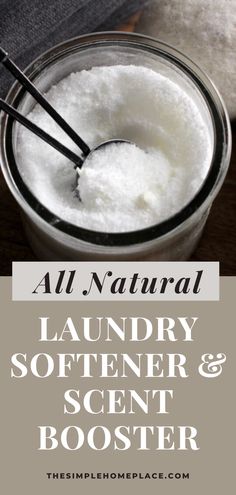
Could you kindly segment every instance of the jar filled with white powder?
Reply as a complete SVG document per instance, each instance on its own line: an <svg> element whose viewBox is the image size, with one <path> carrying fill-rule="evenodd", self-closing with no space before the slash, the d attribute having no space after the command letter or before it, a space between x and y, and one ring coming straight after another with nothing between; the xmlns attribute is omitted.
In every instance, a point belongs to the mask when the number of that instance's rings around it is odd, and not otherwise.
<svg viewBox="0 0 236 495"><path fill-rule="evenodd" d="M3 171L12 192L21 206L25 228L32 246L39 259L58 260L103 259L124 260L183 260L189 257L199 239L211 205L222 183L228 167L231 146L229 122L223 103L212 83L191 61L170 47L155 40L137 35L113 32L84 36L62 44L47 52L27 69L27 73L51 103L92 149L109 139L125 139L128 143L110 145L96 151L88 158L78 175L72 163L34 135L6 117L2 118L1 148ZM6 99L31 120L79 155L80 150L39 105L16 83Z"/></svg>

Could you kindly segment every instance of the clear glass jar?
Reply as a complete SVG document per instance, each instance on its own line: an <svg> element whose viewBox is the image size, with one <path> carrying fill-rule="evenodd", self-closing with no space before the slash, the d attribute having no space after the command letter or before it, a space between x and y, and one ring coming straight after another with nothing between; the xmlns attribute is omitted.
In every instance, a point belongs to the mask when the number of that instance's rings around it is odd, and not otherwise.
<svg viewBox="0 0 236 495"><path fill-rule="evenodd" d="M185 260L191 255L200 237L212 203L222 185L229 163L231 151L231 135L228 115L219 93L206 75L189 59L173 48L157 40L136 34L115 32L108 32L82 36L65 42L49 50L36 60L27 68L26 73L40 90L44 92L72 72L99 66L122 64L127 65L131 64L148 67L163 74L179 84L197 104L212 137L213 151L212 162L206 179L195 196L181 211L161 223L138 231L118 233L97 232L72 225L55 215L42 205L28 188L19 172L15 158L19 126L4 114L1 119L0 149L2 170L9 187L20 207L24 224L29 241L39 260ZM25 115L34 107L36 101L16 82L7 96L7 102L15 106Z"/></svg>

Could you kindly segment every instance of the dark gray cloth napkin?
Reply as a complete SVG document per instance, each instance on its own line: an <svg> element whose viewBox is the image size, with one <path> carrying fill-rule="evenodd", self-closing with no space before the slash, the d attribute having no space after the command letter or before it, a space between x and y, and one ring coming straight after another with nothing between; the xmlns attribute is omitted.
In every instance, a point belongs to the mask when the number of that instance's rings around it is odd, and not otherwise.
<svg viewBox="0 0 236 495"><path fill-rule="evenodd" d="M0 0L0 41L1 45L17 63L23 68L27 66L34 58L47 49L60 42L78 35L84 34L89 32L113 29L121 22L144 6L146 0ZM4 97L13 80L11 75L7 73L6 69L0 66L0 96Z"/></svg>

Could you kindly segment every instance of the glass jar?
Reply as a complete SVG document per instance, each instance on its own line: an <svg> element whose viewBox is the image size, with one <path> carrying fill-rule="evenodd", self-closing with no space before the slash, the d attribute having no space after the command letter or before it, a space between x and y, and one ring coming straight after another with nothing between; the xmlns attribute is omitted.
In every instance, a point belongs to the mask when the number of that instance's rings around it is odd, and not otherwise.
<svg viewBox="0 0 236 495"><path fill-rule="evenodd" d="M17 135L20 127L12 119L4 114L1 119L1 134L0 149L2 170L9 187L20 207L23 221L29 241L37 257L41 260L184 260L191 255L200 237L213 201L222 185L229 164L231 151L231 136L229 120L223 101L211 81L190 59L166 44L151 38L136 34L116 32L108 32L82 36L65 42L53 48L34 61L27 69L26 74L43 93L71 73L96 66L106 66L119 64L145 66L159 72L180 85L196 103L207 126L212 140L213 155L208 175L197 193L187 205L175 215L160 223L137 231L117 233L98 232L79 227L69 223L58 217L41 204L27 186L19 172L16 159ZM34 107L36 101L16 82L7 96L7 102L16 107L22 114L27 115Z"/></svg>

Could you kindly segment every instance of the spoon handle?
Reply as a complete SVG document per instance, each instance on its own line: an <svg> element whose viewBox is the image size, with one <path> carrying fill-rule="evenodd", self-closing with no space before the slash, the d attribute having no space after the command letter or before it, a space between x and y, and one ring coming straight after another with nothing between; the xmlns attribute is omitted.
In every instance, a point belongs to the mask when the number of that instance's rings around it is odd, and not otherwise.
<svg viewBox="0 0 236 495"><path fill-rule="evenodd" d="M2 110L32 132L54 148L75 164L77 166L74 168L82 168L83 160L78 156L58 141L21 114L14 108L5 102L4 100L0 99L0 111Z"/></svg>
<svg viewBox="0 0 236 495"><path fill-rule="evenodd" d="M33 97L45 110L57 123L64 131L76 144L83 152L86 157L90 152L90 148L82 139L71 127L63 118L51 105L42 94L23 72L16 65L9 57L7 52L2 48L0 46L0 61L11 73L21 84Z"/></svg>

